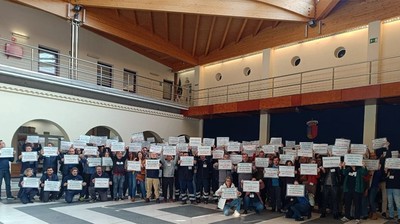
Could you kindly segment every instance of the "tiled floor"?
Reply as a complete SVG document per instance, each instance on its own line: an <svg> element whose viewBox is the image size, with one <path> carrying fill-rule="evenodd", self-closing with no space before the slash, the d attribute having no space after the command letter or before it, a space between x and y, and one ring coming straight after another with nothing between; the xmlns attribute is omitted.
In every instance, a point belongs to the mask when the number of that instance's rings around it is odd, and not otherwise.
<svg viewBox="0 0 400 224"><path fill-rule="evenodd" d="M295 223L299 223L316 224L320 223L327 224L342 224L343 222L328 217L323 219L319 219L319 214L314 214L310 220L306 220L302 222L297 222L291 219L285 219L282 214L265 211L261 214L257 215L251 212L238 218L231 216L224 216L221 210L217 210L215 204L183 205L179 203L167 203L155 204L154 202L146 203L140 201L132 203L127 200L114 202L115 201L90 203L86 202L75 202L69 205L61 200L56 202L46 203L36 202L32 204L22 205L18 200L10 201L3 199L0 203L0 222L5 224L12 223L18 224L27 223L36 223L81 224L85 223L108 224L126 224L130 223L145 224L170 223L190 223L194 224L213 223L223 224L248 223L270 223L274 224ZM378 224L382 224L397 223L380 219L375 221L366 220L361 223ZM355 223L353 220L346 223Z"/></svg>

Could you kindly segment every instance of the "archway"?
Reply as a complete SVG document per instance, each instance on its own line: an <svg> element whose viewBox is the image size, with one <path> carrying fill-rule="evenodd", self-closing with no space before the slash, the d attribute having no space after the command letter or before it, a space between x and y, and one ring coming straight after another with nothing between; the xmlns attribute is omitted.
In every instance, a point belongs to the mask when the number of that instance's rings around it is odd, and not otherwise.
<svg viewBox="0 0 400 224"><path fill-rule="evenodd" d="M119 141L122 140L122 139L119 133L114 129L110 127L106 126L97 126L87 131L86 135L101 136L107 136L108 139L114 139L118 138Z"/></svg>
<svg viewBox="0 0 400 224"><path fill-rule="evenodd" d="M157 143L162 143L163 141L163 139L156 133L152 131L145 131L143 132L144 138L147 142L149 138L154 138L156 144Z"/></svg>

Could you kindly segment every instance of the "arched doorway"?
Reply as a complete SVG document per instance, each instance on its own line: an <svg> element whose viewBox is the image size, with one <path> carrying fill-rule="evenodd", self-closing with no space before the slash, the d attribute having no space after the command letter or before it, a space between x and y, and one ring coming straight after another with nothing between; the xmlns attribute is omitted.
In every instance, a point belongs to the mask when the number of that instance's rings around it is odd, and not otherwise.
<svg viewBox="0 0 400 224"><path fill-rule="evenodd" d="M123 139L121 137L119 134L115 129L105 126L97 126L89 130L86 134L86 135L101 136L107 136L108 139L117 139L117 137L119 141Z"/></svg>
<svg viewBox="0 0 400 224"><path fill-rule="evenodd" d="M145 131L143 132L144 138L147 141L149 141L149 139L154 138L154 143L162 143L163 141L163 139L156 133L152 131Z"/></svg>

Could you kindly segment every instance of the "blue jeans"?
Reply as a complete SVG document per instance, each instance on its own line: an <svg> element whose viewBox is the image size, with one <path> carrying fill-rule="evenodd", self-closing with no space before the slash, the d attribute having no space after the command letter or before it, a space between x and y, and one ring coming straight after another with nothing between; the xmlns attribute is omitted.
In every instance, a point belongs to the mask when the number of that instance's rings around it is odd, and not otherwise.
<svg viewBox="0 0 400 224"><path fill-rule="evenodd" d="M369 190L369 198L370 212L374 213L375 212L376 212L377 205L376 198L379 188L380 187L371 187Z"/></svg>
<svg viewBox="0 0 400 224"><path fill-rule="evenodd" d="M73 199L74 196L78 194L81 194L82 192L82 190L66 190L65 193L65 200L67 203L71 203Z"/></svg>
<svg viewBox="0 0 400 224"><path fill-rule="evenodd" d="M11 181L11 176L9 170L0 170L0 188L1 190L2 183L3 178L4 178L6 190L7 198L11 198L12 197L10 181ZM0 198L1 196L1 191L0 192Z"/></svg>
<svg viewBox="0 0 400 224"><path fill-rule="evenodd" d="M243 205L245 210L247 210L251 208L254 208L257 214L261 212L264 208L263 204L260 202L258 197L255 193L254 196L254 198L250 198L249 196L245 196Z"/></svg>
<svg viewBox="0 0 400 224"><path fill-rule="evenodd" d="M113 178L113 198L115 199L119 197L120 198L124 197L123 196L123 187L125 179L125 176L123 175L114 175Z"/></svg>
<svg viewBox="0 0 400 224"><path fill-rule="evenodd" d="M137 186L136 177L136 173L132 172L129 172L129 193L128 195L132 198L134 198L136 195L136 184Z"/></svg>
<svg viewBox="0 0 400 224"><path fill-rule="evenodd" d="M296 219L301 218L303 214L305 214L304 215L309 213L311 208L308 204L297 203L291 206L290 205L290 209L293 213L292 218Z"/></svg>
<svg viewBox="0 0 400 224"><path fill-rule="evenodd" d="M368 217L368 196L366 196L362 195L361 204L361 218L366 217Z"/></svg>
<svg viewBox="0 0 400 224"><path fill-rule="evenodd" d="M235 210L238 212L240 212L241 203L241 199L240 198L236 198L238 199L235 199L229 202L226 202L225 207L224 205L223 212L225 216L228 216L229 214L229 210L233 207L235 207Z"/></svg>
<svg viewBox="0 0 400 224"><path fill-rule="evenodd" d="M397 209L398 217L400 217L400 189L386 189L387 193L388 204L389 212L389 216L390 218L394 218L394 202L396 205Z"/></svg>
<svg viewBox="0 0 400 224"><path fill-rule="evenodd" d="M32 201L35 195L37 195L38 191L36 188L21 188L20 199L23 204L24 204L28 203Z"/></svg>

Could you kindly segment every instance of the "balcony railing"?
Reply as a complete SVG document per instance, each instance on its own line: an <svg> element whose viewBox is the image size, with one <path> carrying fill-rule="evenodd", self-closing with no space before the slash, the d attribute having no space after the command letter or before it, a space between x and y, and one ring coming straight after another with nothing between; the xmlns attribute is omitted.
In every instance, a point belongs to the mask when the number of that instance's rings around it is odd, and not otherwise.
<svg viewBox="0 0 400 224"><path fill-rule="evenodd" d="M193 106L198 106L233 102L283 96L322 91L334 90L394 82L400 82L400 56L388 58L380 60L363 62L319 69L297 73L282 75L273 75L269 78L252 81L233 84L198 90L192 92Z"/></svg>
<svg viewBox="0 0 400 224"><path fill-rule="evenodd" d="M78 84L81 86L86 86L90 89L105 92L112 92L114 95L119 93L124 96L131 95L133 99L137 98L153 100L171 105L187 108L190 104L189 90L183 86L176 85L159 80L151 78L125 70L86 60L80 59L74 59L77 64L76 68L71 67L72 58L68 55L59 54L55 51L31 46L0 38L0 66L22 69L34 72L37 78L44 80L50 80L62 83Z"/></svg>

